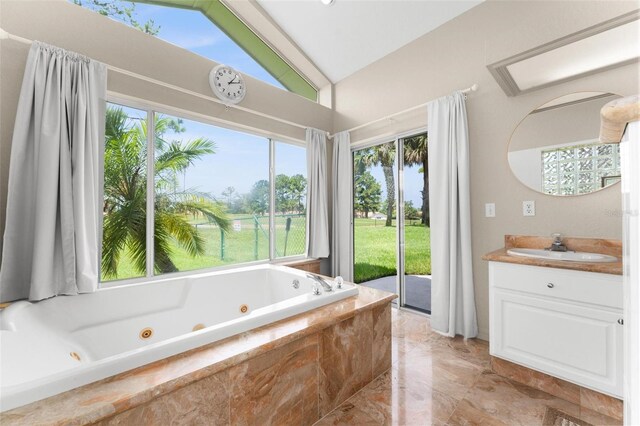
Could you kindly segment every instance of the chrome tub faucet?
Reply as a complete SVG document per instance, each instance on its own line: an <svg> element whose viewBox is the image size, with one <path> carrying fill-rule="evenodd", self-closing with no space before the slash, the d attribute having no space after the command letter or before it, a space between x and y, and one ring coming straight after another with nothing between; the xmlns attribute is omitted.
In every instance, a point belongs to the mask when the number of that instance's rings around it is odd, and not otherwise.
<svg viewBox="0 0 640 426"><path fill-rule="evenodd" d="M306 276L314 281L313 293L316 295L320 295L320 291L318 285L319 285L323 288L325 292L330 292L333 290L333 286L330 284L325 280L319 276L315 274L309 273L307 273Z"/></svg>

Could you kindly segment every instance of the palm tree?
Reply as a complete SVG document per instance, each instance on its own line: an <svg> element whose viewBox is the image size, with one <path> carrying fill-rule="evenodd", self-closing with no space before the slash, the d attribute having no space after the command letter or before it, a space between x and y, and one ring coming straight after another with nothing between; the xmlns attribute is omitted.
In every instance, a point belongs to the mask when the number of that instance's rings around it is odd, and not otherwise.
<svg viewBox="0 0 640 426"><path fill-rule="evenodd" d="M428 156L428 144L427 133L413 137L404 139L404 159L405 165L421 165L423 176L422 204L422 216L421 223L427 226L430 226L429 206L429 195Z"/></svg>
<svg viewBox="0 0 640 426"><path fill-rule="evenodd" d="M374 146L365 152L359 159L365 167L381 165L385 178L387 197L387 214L385 226L391 226L395 199L395 183L393 171L393 167L395 160L395 144L392 142ZM359 167L357 163L355 167Z"/></svg>
<svg viewBox="0 0 640 426"><path fill-rule="evenodd" d="M133 266L138 272L144 274L146 270L147 163L147 121L141 120L135 124L123 109L110 106L107 110L104 173L103 238L101 268L105 277L117 277L117 270L123 253L130 253ZM201 214L226 233L230 228L230 222L222 206L207 195L188 189L177 191L178 174L184 171L203 155L215 153L215 142L205 138L199 138L184 142L178 141L166 141L163 137L168 130L178 128L176 121L166 117L158 117L155 123L155 151L154 254L154 270L161 273L178 271L171 258L173 245L177 243L192 256L202 255L205 251L205 239L185 218L186 214Z"/></svg>

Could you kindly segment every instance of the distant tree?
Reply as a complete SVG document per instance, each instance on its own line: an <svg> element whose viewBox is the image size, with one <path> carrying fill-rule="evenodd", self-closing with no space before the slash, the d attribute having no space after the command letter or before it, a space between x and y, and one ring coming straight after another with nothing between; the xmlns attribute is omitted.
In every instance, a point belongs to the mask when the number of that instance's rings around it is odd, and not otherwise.
<svg viewBox="0 0 640 426"><path fill-rule="evenodd" d="M354 207L356 211L363 212L364 217L368 217L370 212L374 212L380 207L381 195L382 191L380 185L372 175L367 171L358 174L354 181L355 191Z"/></svg>
<svg viewBox="0 0 640 426"><path fill-rule="evenodd" d="M404 205L405 205L404 209L405 211L404 212L405 218L412 220L420 218L420 212L413 206L413 202L411 201L405 201Z"/></svg>
<svg viewBox="0 0 640 426"><path fill-rule="evenodd" d="M359 161L366 167L376 166L380 165L382 167L385 179L387 196L386 203L387 216L385 226L391 226L394 209L395 199L395 183L393 169L396 155L394 142L387 143L375 146L365 151Z"/></svg>
<svg viewBox="0 0 640 426"><path fill-rule="evenodd" d="M248 196L248 205L250 210L255 214L263 215L269 211L270 187L268 180L258 180L253 186Z"/></svg>
<svg viewBox="0 0 640 426"><path fill-rule="evenodd" d="M113 0L72 0L75 4L94 11L102 15L110 17L120 21L147 34L156 35L160 32L160 26L157 26L152 18L141 24L137 19L136 6L133 1Z"/></svg>
<svg viewBox="0 0 640 426"><path fill-rule="evenodd" d="M280 212L283 214L290 210L290 177L284 174L277 174L275 181L275 186L276 206L275 208L276 212Z"/></svg>
<svg viewBox="0 0 640 426"><path fill-rule="evenodd" d="M229 212L233 214L238 214L243 213L245 214L253 212L249 206L249 194L241 194L237 195L233 198L229 207Z"/></svg>
<svg viewBox="0 0 640 426"><path fill-rule="evenodd" d="M302 201L304 197L306 189L306 180L303 175L299 174L288 176L284 174L278 174L275 179L276 211L285 214L295 211L299 213L305 209Z"/></svg>
<svg viewBox="0 0 640 426"><path fill-rule="evenodd" d="M427 226L430 226L429 204L429 193L428 154L428 144L427 133L413 137L404 139L404 159L405 165L421 165L420 170L423 175L423 188L421 192L422 197L421 218L421 223Z"/></svg>
<svg viewBox="0 0 640 426"><path fill-rule="evenodd" d="M232 202L234 198L234 195L236 191L234 187L230 186L229 186L222 192L222 196L227 199L227 204L228 208L231 208Z"/></svg>
<svg viewBox="0 0 640 426"><path fill-rule="evenodd" d="M304 176L300 174L297 174L290 177L289 182L289 192L291 199L293 208L299 213L303 212L304 208L303 200L306 192L307 182Z"/></svg>

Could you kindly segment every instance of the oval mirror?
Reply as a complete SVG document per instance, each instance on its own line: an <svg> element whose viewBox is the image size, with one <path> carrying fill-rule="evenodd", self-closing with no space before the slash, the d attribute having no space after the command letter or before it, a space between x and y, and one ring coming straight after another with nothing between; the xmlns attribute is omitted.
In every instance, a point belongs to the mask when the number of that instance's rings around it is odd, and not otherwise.
<svg viewBox="0 0 640 426"><path fill-rule="evenodd" d="M563 196L582 195L597 191L620 181L620 144L602 144L598 142L600 123L600 109L607 103L621 96L609 93L597 92L580 92L560 97L541 106L526 116L513 133L508 149L508 160L512 171L521 182L530 188L545 194Z"/></svg>

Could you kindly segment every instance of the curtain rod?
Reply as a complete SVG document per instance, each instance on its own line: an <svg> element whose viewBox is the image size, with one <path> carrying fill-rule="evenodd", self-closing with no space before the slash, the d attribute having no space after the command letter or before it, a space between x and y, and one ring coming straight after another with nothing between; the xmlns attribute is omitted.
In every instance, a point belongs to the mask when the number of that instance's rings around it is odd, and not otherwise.
<svg viewBox="0 0 640 426"><path fill-rule="evenodd" d="M404 114L411 111L416 110L425 106L431 101L426 102L406 109L365 123L346 130L346 131L351 132L355 131L368 126L377 122L390 119L396 116ZM465 89L460 90L461 93L467 93L477 91L478 87L478 84L473 84L473 85ZM341 133L337 132L329 136L332 138L338 133Z"/></svg>
<svg viewBox="0 0 640 426"><path fill-rule="evenodd" d="M276 121L288 125L305 130L312 126L306 126L268 114L257 111L238 105L233 105L227 104L217 98L199 93L191 90L155 79L130 71L106 64L107 68L112 71L139 79L193 96L223 105L227 108L232 108ZM32 44L32 40L12 34L1 28L0 29L0 40L12 40L26 44ZM327 138L331 134L327 132Z"/></svg>

